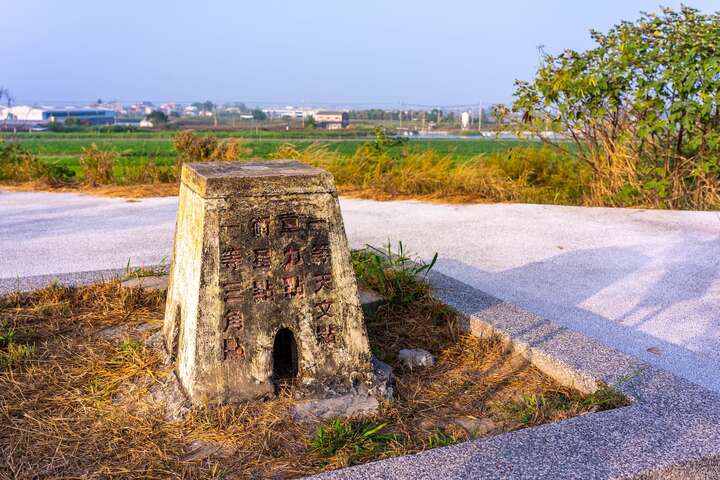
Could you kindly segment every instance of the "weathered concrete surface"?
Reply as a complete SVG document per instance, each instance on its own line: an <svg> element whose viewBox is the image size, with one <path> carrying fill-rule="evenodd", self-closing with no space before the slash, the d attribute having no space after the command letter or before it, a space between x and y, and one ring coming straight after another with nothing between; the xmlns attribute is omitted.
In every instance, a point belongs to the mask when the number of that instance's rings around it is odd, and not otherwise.
<svg viewBox="0 0 720 480"><path fill-rule="evenodd" d="M602 341L622 351L720 392L720 217L717 212L678 212L509 204L448 206L408 202L380 202L340 199L350 245L359 248L365 243L379 244L389 239L402 240L427 259L436 251L441 255L436 269L481 290ZM150 199L132 203L117 199L102 199L72 194L0 193L0 291L16 288L19 275L21 287L44 286L57 274L72 272L66 279L72 283L95 278L91 270L122 268L130 258L133 264L156 264L171 254L176 198Z"/></svg>
<svg viewBox="0 0 720 480"><path fill-rule="evenodd" d="M332 177L327 172L293 161L281 161L184 164L164 326L165 345L175 360L178 376L193 403L223 403L272 397L281 379L293 382L295 397L326 398L355 393L363 385L366 392L375 385L369 347L349 249Z"/></svg>
<svg viewBox="0 0 720 480"><path fill-rule="evenodd" d="M564 421L427 451L414 455L389 459L311 477L318 480L433 480L439 478L447 480L528 480L532 479L571 480L652 480L681 479L708 480L720 478L720 395L612 349L598 341L532 314L443 275L433 274L431 279L439 298L468 317L468 328L477 333L491 331L512 338L531 359L543 358L539 367L562 382L584 387L601 382L611 384L634 401L633 405L609 411L581 416Z"/></svg>

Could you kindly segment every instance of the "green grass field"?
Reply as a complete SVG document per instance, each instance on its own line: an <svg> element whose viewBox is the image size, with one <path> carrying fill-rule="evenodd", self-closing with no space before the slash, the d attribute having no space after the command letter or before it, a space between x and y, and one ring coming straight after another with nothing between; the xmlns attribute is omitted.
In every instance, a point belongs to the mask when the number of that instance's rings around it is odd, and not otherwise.
<svg viewBox="0 0 720 480"><path fill-rule="evenodd" d="M103 136L98 138L84 137L68 137L67 134L43 133L39 136L18 137L18 141L30 152L43 161L55 163L69 167L77 172L79 168L79 158L84 149L94 143L102 150L113 150L120 153L119 165L136 165L148 160L153 160L159 166L174 165L176 154L172 141L167 132L145 132L153 134L163 134L167 136L152 135L142 138L126 138L117 134ZM487 154L507 150L514 147L539 146L538 142L518 140L472 139L418 139L407 142L407 148L412 151L434 150L442 154L449 154L457 161L467 160L481 154ZM303 149L314 143L326 144L330 150L335 151L345 156L351 156L360 145L369 140L349 139L287 139L258 139L247 138L246 145L252 152L252 156L258 158L268 158L283 144L289 142Z"/></svg>

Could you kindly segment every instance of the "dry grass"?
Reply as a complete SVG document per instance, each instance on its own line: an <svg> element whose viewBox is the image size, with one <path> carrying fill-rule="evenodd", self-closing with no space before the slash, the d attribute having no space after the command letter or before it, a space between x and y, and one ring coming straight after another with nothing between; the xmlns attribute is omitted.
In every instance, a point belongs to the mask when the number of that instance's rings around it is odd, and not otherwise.
<svg viewBox="0 0 720 480"><path fill-rule="evenodd" d="M475 435L457 421L485 419L480 437L597 409L576 392L561 387L507 350L499 340L457 335L457 316L445 306L427 296L409 304L387 304L367 321L373 351L396 368L398 400L384 404L375 418L340 422L323 427L328 433L380 427L383 439L359 435L374 448L364 450L340 438L341 449L316 449L318 425L294 423L287 412L291 402L288 396L264 403L247 403L210 409L197 407L177 422L166 420L163 405L149 395L169 372L160 354L146 345L146 339L161 326L165 292L151 292L138 288L128 289L115 282L74 289L52 286L34 293L9 295L0 299L0 323L14 330L14 343L34 346L34 351L0 371L0 478L74 477L103 478L290 478L379 458L405 454L460 441ZM397 363L396 352L403 347L426 348L440 357L436 366L410 372ZM533 410L527 415L528 398L561 398L561 402ZM8 349L0 343L0 353Z"/></svg>
<svg viewBox="0 0 720 480"><path fill-rule="evenodd" d="M549 148L519 148L500 153L478 155L470 160L456 161L451 154L441 154L433 150L419 150L404 146L399 152L383 151L372 143L366 143L358 148L351 157L345 157L321 144L314 144L301 150L290 144L285 144L274 154L274 158L290 158L331 171L341 191L363 198L381 199L415 199L451 201L455 203L480 202L518 202L576 204L581 201L585 173L579 165Z"/></svg>
<svg viewBox="0 0 720 480"><path fill-rule="evenodd" d="M113 171L113 166L119 156L117 152L110 150L100 150L94 142L89 147L84 148L79 160L81 169L84 174L84 183L91 187L112 184L114 180Z"/></svg>

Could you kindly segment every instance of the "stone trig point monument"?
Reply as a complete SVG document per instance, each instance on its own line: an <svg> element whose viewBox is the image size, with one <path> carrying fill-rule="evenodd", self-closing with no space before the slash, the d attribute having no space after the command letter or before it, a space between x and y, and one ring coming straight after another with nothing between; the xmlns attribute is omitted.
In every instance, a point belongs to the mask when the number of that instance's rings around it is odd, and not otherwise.
<svg viewBox="0 0 720 480"><path fill-rule="evenodd" d="M373 376L369 346L333 178L328 172L293 161L280 160L263 162L196 163L183 165L176 229L163 333L167 350L175 360L177 376L193 403L220 403L273 397L282 383L292 383L298 397L325 398L347 394L362 384L371 385Z"/></svg>

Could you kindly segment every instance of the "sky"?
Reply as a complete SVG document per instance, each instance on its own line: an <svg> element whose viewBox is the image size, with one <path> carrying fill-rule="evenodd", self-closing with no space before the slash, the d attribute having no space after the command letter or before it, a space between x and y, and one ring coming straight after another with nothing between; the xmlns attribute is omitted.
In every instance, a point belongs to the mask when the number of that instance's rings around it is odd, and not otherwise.
<svg viewBox="0 0 720 480"><path fill-rule="evenodd" d="M208 99L215 102L244 101L248 103L302 105L322 104L371 105L389 108L407 104L437 106L510 102L515 79L531 79L538 65L538 45L553 53L569 48L580 50L592 47L589 29L604 31L620 21L637 19L640 11L657 11L660 4L677 8L681 2L665 0L441 0L302 0L189 0L0 0L0 85L9 89L17 103L69 103L101 100L137 101L141 100L189 102ZM687 4L709 13L720 8L719 0L684 0Z"/></svg>

